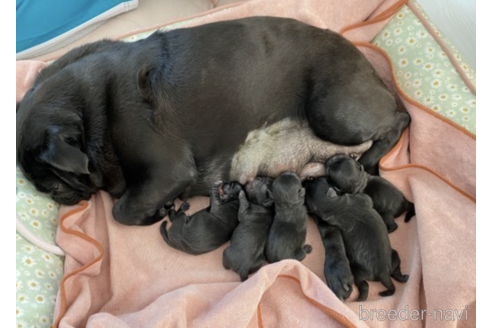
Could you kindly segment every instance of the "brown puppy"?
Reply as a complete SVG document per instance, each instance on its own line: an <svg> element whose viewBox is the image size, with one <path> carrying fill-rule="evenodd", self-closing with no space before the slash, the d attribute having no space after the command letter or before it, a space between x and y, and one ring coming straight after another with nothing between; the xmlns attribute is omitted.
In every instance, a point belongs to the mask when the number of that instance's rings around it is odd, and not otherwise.
<svg viewBox="0 0 492 328"><path fill-rule="evenodd" d="M343 154L338 154L328 159L325 164L328 181L341 192L346 193L364 193L371 197L374 208L381 216L389 232L396 230L398 226L394 220L406 211L405 222L408 222L415 214L415 209L414 204L408 201L400 190L384 178L377 176L373 176L365 172L363 166L353 158Z"/></svg>

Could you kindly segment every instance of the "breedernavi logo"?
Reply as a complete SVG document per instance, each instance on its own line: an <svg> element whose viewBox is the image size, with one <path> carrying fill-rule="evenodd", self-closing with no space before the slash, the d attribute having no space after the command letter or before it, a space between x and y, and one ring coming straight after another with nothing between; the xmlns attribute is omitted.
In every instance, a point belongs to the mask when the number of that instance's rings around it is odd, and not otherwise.
<svg viewBox="0 0 492 328"><path fill-rule="evenodd" d="M397 310L389 310L387 313L384 309L375 310L377 309L365 310L360 304L359 309L359 320L365 321L369 319L373 321L375 317L379 321L387 320L394 321L398 319L403 321L410 320L415 321L420 320L424 320L424 318L443 321L468 320L467 304L459 313L456 309L453 310L449 309L443 310L437 309L428 312L426 309L416 310L414 309L409 311L408 304L405 309Z"/></svg>

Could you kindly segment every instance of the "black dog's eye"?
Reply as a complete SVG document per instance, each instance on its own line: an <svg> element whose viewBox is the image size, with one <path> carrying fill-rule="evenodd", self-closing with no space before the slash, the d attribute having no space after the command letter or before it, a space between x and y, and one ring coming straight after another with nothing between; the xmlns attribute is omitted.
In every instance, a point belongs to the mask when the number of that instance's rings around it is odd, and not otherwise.
<svg viewBox="0 0 492 328"><path fill-rule="evenodd" d="M53 190L55 191L59 190L60 186L60 184L58 183L54 183L53 186Z"/></svg>

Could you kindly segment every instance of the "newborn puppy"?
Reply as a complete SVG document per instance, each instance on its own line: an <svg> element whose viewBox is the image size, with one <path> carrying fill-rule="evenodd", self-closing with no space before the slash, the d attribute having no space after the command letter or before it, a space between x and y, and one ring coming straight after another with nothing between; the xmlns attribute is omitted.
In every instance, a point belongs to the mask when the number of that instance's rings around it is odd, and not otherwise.
<svg viewBox="0 0 492 328"><path fill-rule="evenodd" d="M306 203L310 213L316 215L319 219L339 228L341 232L354 281L359 290L359 295L357 301L363 301L367 299L368 291L368 281L380 281L388 290L378 293L382 296L389 296L394 294L395 290L391 277L400 282L408 281L408 275L401 275L399 257L396 251L392 250L386 228L378 213L373 208L371 198L364 194L346 194L339 196L334 189L330 187L326 179L320 178L305 183L306 193Z"/></svg>
<svg viewBox="0 0 492 328"><path fill-rule="evenodd" d="M172 247L190 254L197 255L206 253L216 249L229 240L238 222L237 218L239 205L238 196L242 188L240 184L236 182L228 183L216 182L211 193L210 206L189 216L185 215L185 211L189 209L189 204L185 202L181 206L177 212L172 208L169 213L169 218L172 224L168 232L166 229L167 221L163 222L160 229L161 234L165 242Z"/></svg>
<svg viewBox="0 0 492 328"><path fill-rule="evenodd" d="M324 274L328 286L341 301L345 300L351 295L354 282L354 278L350 269L350 264L347 258L342 236L340 230L336 227L331 225L313 215L318 227L325 250Z"/></svg>
<svg viewBox="0 0 492 328"><path fill-rule="evenodd" d="M388 231L393 232L399 226L395 223L395 219L407 211L404 222L408 222L415 214L414 204L408 201L401 192L392 184L384 178L377 176L373 176L366 173L362 165L353 158L343 154L338 154L328 159L325 165L328 182L341 192L346 193L364 193L371 197L374 208L380 215L385 223Z"/></svg>
<svg viewBox="0 0 492 328"><path fill-rule="evenodd" d="M302 261L305 257L313 248L309 245L305 245L307 229L307 209L304 203L305 190L302 186L300 179L295 173L289 172L284 172L273 183L271 192L269 192L274 202L275 216L268 237L266 248L266 255L267 261L271 263L287 259L295 259Z"/></svg>
<svg viewBox="0 0 492 328"><path fill-rule="evenodd" d="M243 191L240 192L239 197L240 206L238 216L239 224L233 233L230 246L224 250L223 257L223 265L225 269L231 269L240 275L241 281L245 281L249 274L253 273L260 269L265 259L264 252L265 246L268 236L268 231L272 222L274 214L273 209L273 201L268 195L267 191L274 179L269 178L257 177L252 182L247 184L245 188L247 194L250 202Z"/></svg>

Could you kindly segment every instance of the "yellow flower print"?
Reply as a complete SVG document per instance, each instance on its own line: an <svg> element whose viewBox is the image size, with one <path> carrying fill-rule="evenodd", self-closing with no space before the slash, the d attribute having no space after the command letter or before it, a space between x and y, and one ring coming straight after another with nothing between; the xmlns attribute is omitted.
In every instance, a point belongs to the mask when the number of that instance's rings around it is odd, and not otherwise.
<svg viewBox="0 0 492 328"><path fill-rule="evenodd" d="M394 30L394 34L396 35L400 35L402 33L402 29L400 28L398 28Z"/></svg>
<svg viewBox="0 0 492 328"><path fill-rule="evenodd" d="M446 101L448 99L448 95L446 94L442 94L437 98L442 101Z"/></svg>
<svg viewBox="0 0 492 328"><path fill-rule="evenodd" d="M404 18L404 14L400 12L400 13L397 14L397 18L400 19Z"/></svg>
<svg viewBox="0 0 492 328"><path fill-rule="evenodd" d="M414 93L414 96L417 98L421 98L423 94L424 93L420 90L416 90Z"/></svg>
<svg viewBox="0 0 492 328"><path fill-rule="evenodd" d="M39 215L39 211L35 208L31 208L29 212L32 216L37 216Z"/></svg>
<svg viewBox="0 0 492 328"><path fill-rule="evenodd" d="M417 31L416 34L418 38L423 39L427 37L428 35L429 34L425 31L421 30L419 31Z"/></svg>
<svg viewBox="0 0 492 328"><path fill-rule="evenodd" d="M438 79L436 79L431 82L431 87L434 88L439 88L441 85L441 81Z"/></svg>
<svg viewBox="0 0 492 328"><path fill-rule="evenodd" d="M43 258L46 262L51 263L53 260L52 256L50 254L44 253Z"/></svg>
<svg viewBox="0 0 492 328"><path fill-rule="evenodd" d="M407 66L409 61L407 58L402 58L401 60L400 58L398 65L403 68Z"/></svg>
<svg viewBox="0 0 492 328"><path fill-rule="evenodd" d="M436 69L435 71L434 69L433 76L437 78L441 78L443 76L444 72L442 69Z"/></svg>
<svg viewBox="0 0 492 328"><path fill-rule="evenodd" d="M385 31L384 31L382 35L384 36L382 37L386 39L391 36L391 32L387 30Z"/></svg>
<svg viewBox="0 0 492 328"><path fill-rule="evenodd" d="M430 71L434 68L434 64L432 63L427 63L423 66L424 70L429 71Z"/></svg>
<svg viewBox="0 0 492 328"><path fill-rule="evenodd" d="M438 105L435 105L431 106L431 109L436 112L439 112L441 109L442 108Z"/></svg>
<svg viewBox="0 0 492 328"><path fill-rule="evenodd" d="M400 55L405 53L406 52L406 48L403 46L401 46L398 48L398 52Z"/></svg>
<svg viewBox="0 0 492 328"><path fill-rule="evenodd" d="M47 206L48 210L53 211L54 209L54 205L52 203L48 203Z"/></svg>
<svg viewBox="0 0 492 328"><path fill-rule="evenodd" d="M385 42L386 46L391 46L393 44L393 40L391 39L390 39Z"/></svg>
<svg viewBox="0 0 492 328"><path fill-rule="evenodd" d="M408 79L412 77L412 73L410 72L406 72L404 76L405 76L406 79Z"/></svg>
<svg viewBox="0 0 492 328"><path fill-rule="evenodd" d="M27 295L23 294L18 294L17 301L20 303L26 302L30 299L29 298Z"/></svg>
<svg viewBox="0 0 492 328"><path fill-rule="evenodd" d="M453 99L456 100L461 100L462 98L462 96L458 93L457 93L453 95Z"/></svg>
<svg viewBox="0 0 492 328"><path fill-rule="evenodd" d="M414 37L410 37L406 39L406 44L412 46L414 46L417 42L416 38Z"/></svg>
<svg viewBox="0 0 492 328"><path fill-rule="evenodd" d="M30 280L29 279L28 284L29 289L34 290L38 290L42 287L41 286L38 281L34 280Z"/></svg>
<svg viewBox="0 0 492 328"><path fill-rule="evenodd" d="M470 111L471 110L467 107L464 107L460 108L460 111L464 113L469 113Z"/></svg>
<svg viewBox="0 0 492 328"><path fill-rule="evenodd" d="M24 185L25 184L25 180L23 179L18 179L18 184L20 185Z"/></svg>
<svg viewBox="0 0 492 328"><path fill-rule="evenodd" d="M419 57L419 58L414 59L413 63L418 66L419 66L423 63L423 59Z"/></svg>
<svg viewBox="0 0 492 328"><path fill-rule="evenodd" d="M25 256L24 258L23 256L22 262L23 262L25 266L30 267L35 265L36 264L36 260L29 256Z"/></svg>
<svg viewBox="0 0 492 328"><path fill-rule="evenodd" d="M414 79L413 84L414 87L420 87L422 84L422 79L418 78L416 79Z"/></svg>
<svg viewBox="0 0 492 328"><path fill-rule="evenodd" d="M45 300L44 296L40 295L37 295L36 298L35 298L38 303L44 303L45 301Z"/></svg>
<svg viewBox="0 0 492 328"><path fill-rule="evenodd" d="M456 113L454 110L449 110L445 113L450 117L454 117Z"/></svg>
<svg viewBox="0 0 492 328"><path fill-rule="evenodd" d="M31 226L37 229L40 229L42 225L41 225L40 221L36 220L32 220L30 224L31 224Z"/></svg>

